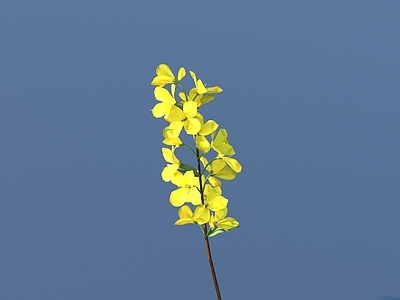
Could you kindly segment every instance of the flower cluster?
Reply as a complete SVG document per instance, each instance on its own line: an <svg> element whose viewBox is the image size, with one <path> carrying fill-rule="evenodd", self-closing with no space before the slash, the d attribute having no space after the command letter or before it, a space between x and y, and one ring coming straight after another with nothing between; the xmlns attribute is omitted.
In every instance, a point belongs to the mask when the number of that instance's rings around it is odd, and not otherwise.
<svg viewBox="0 0 400 300"><path fill-rule="evenodd" d="M232 217L227 216L228 199L222 195L222 182L218 179L233 180L242 168L239 162L232 157L235 153L234 148L229 143L227 130L219 127L218 123L213 120L205 121L199 110L204 105L214 100L216 94L221 93L222 89L218 86L207 87L200 78L199 80L193 71L189 72L195 85L188 93L182 85L181 81L186 75L186 71L182 66L175 76L167 64L160 64L156 70L156 75L150 84L155 86L154 97L158 102L151 111L153 116L157 118L163 117L169 124L163 129L163 142L167 147L162 147L162 154L167 164L161 173L162 179L175 185L176 189L171 192L169 199L171 205L179 208L178 214L179 218L174 225L197 224L201 226L205 235L211 237L235 228L239 226L239 222ZM176 150L183 146L189 149L194 155L197 163L196 167L181 162L176 155ZM191 138L194 148L187 144L181 139L182 130ZM208 160L206 156L212 150L215 155L212 159ZM176 94L177 85L182 90Z"/></svg>

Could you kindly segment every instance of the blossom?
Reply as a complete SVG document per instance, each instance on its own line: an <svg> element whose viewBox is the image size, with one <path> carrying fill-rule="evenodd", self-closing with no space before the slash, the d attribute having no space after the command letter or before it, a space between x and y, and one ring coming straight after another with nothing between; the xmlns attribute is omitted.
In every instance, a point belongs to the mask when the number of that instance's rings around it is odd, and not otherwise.
<svg viewBox="0 0 400 300"><path fill-rule="evenodd" d="M213 188L209 185L206 184L204 192L205 204L201 204L197 206L193 213L188 205L184 205L179 209L178 214L180 218L175 222L175 225L196 224L202 225L210 221L211 215L212 212L216 212L225 209L229 200L222 196L222 191L219 187L217 188Z"/></svg>
<svg viewBox="0 0 400 300"><path fill-rule="evenodd" d="M194 83L194 87L186 91L180 82L186 75L186 69L181 67L175 76L167 64L159 64L156 69L156 75L150 83L154 86L154 97L158 101L150 111L155 118L164 118L169 124L162 130L163 143L170 147L162 147L162 154L166 164L161 173L162 180L173 184L177 187L169 193L169 201L172 206L179 208L178 213L179 218L175 221L175 225L195 224L200 225L206 237L211 237L230 230L239 226L239 222L235 219L227 216L229 200L222 195L222 184L220 179L231 180L235 178L237 173L241 172L242 167L238 161L232 157L235 153L234 149L229 143L227 130L222 128L218 130L219 124L213 120L205 120L199 110L204 105L214 100L215 94L223 92L221 87L215 86L208 87L202 80L197 78L196 73L189 71ZM194 166L180 161L175 154L176 149L183 145L191 150L198 163ZM195 145L195 149L183 142L180 136L182 129L191 137ZM211 149L216 152L216 156L209 162L205 156ZM175 99L177 86L183 90L177 94L180 99ZM166 87L169 83L170 89ZM199 165L201 161L203 168Z"/></svg>
<svg viewBox="0 0 400 300"><path fill-rule="evenodd" d="M192 212L191 208L187 205L183 205L178 211L179 219L173 224L176 225L197 224L201 225L206 223L209 222L210 218L210 214L209 210L206 209L205 205L200 205L196 207L194 212Z"/></svg>
<svg viewBox="0 0 400 300"><path fill-rule="evenodd" d="M226 207L228 203L228 199L222 196L222 190L219 186L217 187L211 187L208 183L205 187L204 192L205 204L208 209L215 212L225 208Z"/></svg>
<svg viewBox="0 0 400 300"><path fill-rule="evenodd" d="M168 182L174 179L175 176L179 173L178 168L179 170L180 163L179 159L176 157L174 152L177 147L173 145L172 149L162 147L162 153L164 158L168 163L166 167L165 166L161 174L162 178L165 182Z"/></svg>
<svg viewBox="0 0 400 300"><path fill-rule="evenodd" d="M196 74L192 71L190 71L190 74L193 80L195 85L195 89L197 93L197 94L202 95L208 93L212 93L212 94L216 93L220 93L224 90L218 86L215 86L207 88L203 83L201 79L197 79Z"/></svg>
<svg viewBox="0 0 400 300"><path fill-rule="evenodd" d="M206 136L211 134L212 133L217 129L219 125L214 121L212 120L208 120L205 124L202 116L199 112L197 115L197 119L199 120L201 124L201 128L197 135L196 134L195 140L196 148L198 148L201 152L206 153L208 153L211 148L211 143L207 140Z"/></svg>
<svg viewBox="0 0 400 300"><path fill-rule="evenodd" d="M193 79L196 89L197 93L201 95L207 93L207 90L201 79L197 79L196 76L196 74L192 71L190 71L190 74Z"/></svg>
<svg viewBox="0 0 400 300"><path fill-rule="evenodd" d="M211 230L220 229L223 231L227 231L235 228L239 226L239 222L235 219L232 217L226 217L228 211L227 207L223 209L218 211L213 214L210 219L209 224ZM208 235L211 236L213 235Z"/></svg>
<svg viewBox="0 0 400 300"><path fill-rule="evenodd" d="M223 156L219 156L214 160L212 161L211 165L211 169L214 175L220 178L227 180L231 180L235 178L236 174L236 173L240 173L242 169L242 167L239 162L235 159L230 157Z"/></svg>
<svg viewBox="0 0 400 300"><path fill-rule="evenodd" d="M183 175L180 173L176 174L174 177L173 183L179 187L176 190L172 191L169 199L172 206L178 207L182 206L186 202L192 203L194 205L201 205L201 195L199 189L199 179L195 176L193 171L186 171Z"/></svg>
<svg viewBox="0 0 400 300"><path fill-rule="evenodd" d="M154 90L154 95L156 99L157 100L161 102L156 104L151 111L154 117L159 118L169 114L172 108L175 107L176 100L173 96L175 92L175 85L171 85L171 93L166 89L162 87L157 86Z"/></svg>
<svg viewBox="0 0 400 300"><path fill-rule="evenodd" d="M197 90L196 88L192 88L189 92L189 94L187 94L184 92L179 92L178 95L181 98L182 102L190 101L194 101L196 102L198 107L199 107L205 104L214 100L215 96L212 94L206 93L208 94L198 94Z"/></svg>
<svg viewBox="0 0 400 300"><path fill-rule="evenodd" d="M156 71L157 76L152 80L151 85L162 86L166 84L170 84L177 83L186 75L186 70L182 67L180 68L178 72L178 76L176 78L175 76L172 72L168 65L164 64L159 64L161 65L157 66Z"/></svg>
<svg viewBox="0 0 400 300"><path fill-rule="evenodd" d="M211 146L218 154L231 156L235 154L234 148L229 144L228 138L228 134L226 129L221 128L216 135L214 131L211 135L212 139Z"/></svg>
<svg viewBox="0 0 400 300"><path fill-rule="evenodd" d="M187 134L194 135L198 133L201 129L201 125L200 121L196 118L197 114L197 104L193 101L189 101L182 104L182 109L176 106L171 108L170 112L166 118L167 121L172 123L175 122L180 122L181 125L185 130Z"/></svg>
<svg viewBox="0 0 400 300"><path fill-rule="evenodd" d="M164 128L163 132L163 136L164 138L163 143L167 145L178 146L182 145L183 143L179 136L182 129L182 124L179 122L173 122L168 126Z"/></svg>
<svg viewBox="0 0 400 300"><path fill-rule="evenodd" d="M214 186L218 186L222 185L220 181L216 177L226 180L233 180L236 176L237 173L241 172L242 168L239 162L235 159L228 157L223 156L217 157L209 163L207 159L203 155L200 159L203 165L208 172L210 177L208 179L210 183Z"/></svg>

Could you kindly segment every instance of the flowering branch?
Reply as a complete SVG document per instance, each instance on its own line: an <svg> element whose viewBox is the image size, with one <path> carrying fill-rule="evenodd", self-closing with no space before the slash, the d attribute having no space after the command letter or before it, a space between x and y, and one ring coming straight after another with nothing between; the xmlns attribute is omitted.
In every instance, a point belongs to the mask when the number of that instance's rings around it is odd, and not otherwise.
<svg viewBox="0 0 400 300"><path fill-rule="evenodd" d="M232 157L235 153L234 148L229 144L227 130L222 128L218 130L219 125L213 120L204 121L203 116L198 112L201 106L214 100L216 94L221 93L222 89L218 86L207 87L191 70L190 74L195 86L187 93L180 81L186 76L186 70L181 66L176 77L167 64L160 64L156 70L156 75L150 84L155 86L154 93L155 99L159 101L151 111L154 117L159 118L163 117L168 123L163 132L163 143L168 146L162 148L162 154L167 163L161 174L163 181L173 183L177 188L170 193L169 201L172 206L179 207L178 214L179 218L174 225L197 224L202 230L205 238L206 252L215 288L217 299L222 299L219 288L210 248L209 238L239 227L239 222L232 217L227 217L229 200L222 195L222 182L218 179L233 180L242 169L240 163ZM187 147L195 157L197 165L196 167L181 162L175 154L176 150L183 146ZM194 149L182 141L180 135L183 129L195 145ZM212 150L216 153L215 157L209 162L205 156ZM176 101L176 85L182 89L178 94L180 101ZM170 90L164 87L170 84Z"/></svg>

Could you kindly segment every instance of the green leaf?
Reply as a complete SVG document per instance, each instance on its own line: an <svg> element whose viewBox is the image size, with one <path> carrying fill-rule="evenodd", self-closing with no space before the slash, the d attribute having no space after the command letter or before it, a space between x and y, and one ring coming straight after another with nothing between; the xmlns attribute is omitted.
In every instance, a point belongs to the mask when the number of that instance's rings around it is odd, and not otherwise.
<svg viewBox="0 0 400 300"><path fill-rule="evenodd" d="M207 234L208 237L212 237L217 235L221 233L227 232L226 230L219 228L215 227L211 229L210 229L208 233Z"/></svg>
<svg viewBox="0 0 400 300"><path fill-rule="evenodd" d="M182 163L181 163L178 170L183 173L184 173L188 171L193 171L195 176L198 177L199 177L199 174L196 168L188 164Z"/></svg>

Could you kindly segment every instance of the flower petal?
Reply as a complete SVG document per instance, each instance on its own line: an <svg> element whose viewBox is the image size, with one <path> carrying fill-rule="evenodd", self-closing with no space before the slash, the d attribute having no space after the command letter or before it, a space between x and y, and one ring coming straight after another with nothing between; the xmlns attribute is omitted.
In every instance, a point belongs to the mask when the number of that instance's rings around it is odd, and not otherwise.
<svg viewBox="0 0 400 300"><path fill-rule="evenodd" d="M195 135L200 131L201 127L200 121L194 118L193 118L184 122L184 127L187 134L191 135Z"/></svg>
<svg viewBox="0 0 400 300"><path fill-rule="evenodd" d="M197 114L197 103L193 101L188 101L183 104L183 111L186 117L189 118L194 118Z"/></svg>
<svg viewBox="0 0 400 300"><path fill-rule="evenodd" d="M196 85L197 89L197 93L199 94L203 94L207 93L207 89L203 83L201 79L198 79Z"/></svg>
<svg viewBox="0 0 400 300"><path fill-rule="evenodd" d="M167 64L161 64L157 66L156 70L156 74L159 75L163 75L168 76L174 78L174 76L170 68Z"/></svg>
<svg viewBox="0 0 400 300"><path fill-rule="evenodd" d="M161 101L165 103L168 103L172 105L176 103L176 101L169 91L166 89L162 87L157 86L154 90L154 95L156 99L156 100Z"/></svg>
<svg viewBox="0 0 400 300"><path fill-rule="evenodd" d="M203 205L199 205L195 210L193 215L193 219L195 220L197 224L201 225L206 223L209 222L210 218L210 211Z"/></svg>
<svg viewBox="0 0 400 300"><path fill-rule="evenodd" d="M178 72L178 81L182 80L184 78L186 74L185 68L181 67Z"/></svg>
<svg viewBox="0 0 400 300"><path fill-rule="evenodd" d="M235 219L231 217L228 217L218 222L217 223L217 227L225 230L229 230L235 228L239 226L239 222Z"/></svg>
<svg viewBox="0 0 400 300"><path fill-rule="evenodd" d="M188 189L186 188L179 188L171 192L169 201L172 206L179 207L183 205L186 201L188 194Z"/></svg>
<svg viewBox="0 0 400 300"><path fill-rule="evenodd" d="M211 145L207 139L204 136L198 135L197 134L195 139L196 144L196 148L198 148L201 152L206 153L208 153L211 147Z"/></svg>

